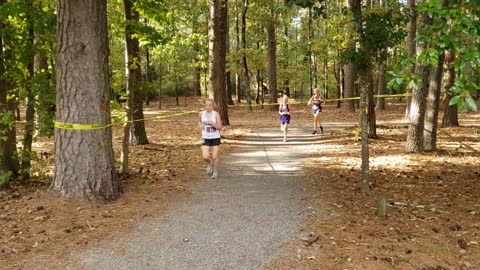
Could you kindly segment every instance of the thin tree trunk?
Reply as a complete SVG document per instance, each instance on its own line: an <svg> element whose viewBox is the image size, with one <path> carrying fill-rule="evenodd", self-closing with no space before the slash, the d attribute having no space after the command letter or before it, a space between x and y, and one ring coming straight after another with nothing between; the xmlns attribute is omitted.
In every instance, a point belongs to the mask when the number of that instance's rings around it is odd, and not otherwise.
<svg viewBox="0 0 480 270"><path fill-rule="evenodd" d="M360 187L363 194L369 194L369 141L368 134L367 111L367 96L370 88L371 80L371 61L364 41L362 27L362 21L361 0L350 0L352 12L354 16L356 31L359 37L360 45L361 49L366 53L366 63L363 63L367 66L366 70L359 74L361 83L359 107L360 113L361 134L362 156L362 162L361 169L362 173Z"/></svg>
<svg viewBox="0 0 480 270"><path fill-rule="evenodd" d="M438 118L440 98L442 75L443 75L444 53L440 53L437 66L432 65L430 73L430 81L427 100L426 106L427 106L425 119L424 134L424 151L436 151L437 137Z"/></svg>
<svg viewBox="0 0 480 270"><path fill-rule="evenodd" d="M235 26L235 35L236 45L235 50L238 55L239 52L241 47L240 40L239 16L238 13L238 4L236 4L235 7L235 23L234 28ZM241 90L241 79L238 70L235 74L235 90L237 103L241 104L241 97L242 99ZM236 60L236 64L239 68L241 65L240 60ZM236 0L239 1L241 0Z"/></svg>
<svg viewBox="0 0 480 270"><path fill-rule="evenodd" d="M33 156L32 151L33 136L34 132L35 124L35 105L34 107L35 100L35 96L32 87L33 83L29 83L27 83L26 92L26 103L25 124L24 133L22 154L21 159L21 164L22 178L27 180L30 176L31 160ZM31 14L27 14L27 21L28 39L30 47L30 51L33 51L35 31L34 33L34 23ZM33 82L34 74L34 57L36 56L32 53L28 57L27 71L28 73L28 81ZM33 12L34 6L32 0L28 0L27 4L29 9L29 10Z"/></svg>
<svg viewBox="0 0 480 270"><path fill-rule="evenodd" d="M226 78L226 92L227 104L230 105L234 105L234 103L232 97L232 90L231 77L231 73L228 69L225 74ZM227 44L226 45L226 54L228 55L230 51L230 29L228 26L228 20L229 22L228 15L227 14L227 19L226 36L227 34L226 40Z"/></svg>
<svg viewBox="0 0 480 270"><path fill-rule="evenodd" d="M416 0L407 0L407 8L409 15L409 20L407 24L407 30L408 32L406 44L407 55L411 58L415 58L416 54L416 44L415 40L416 36L416 20L417 16L416 11ZM405 118L409 118L411 111L411 107L412 97L406 96L406 105ZM410 74L412 78L415 74L416 70L415 64L413 64L410 69ZM412 93L412 89L409 87L406 88L406 93Z"/></svg>
<svg viewBox="0 0 480 270"><path fill-rule="evenodd" d="M269 83L270 103L275 104L278 102L277 97L277 73L276 69L277 65L276 60L276 34L275 15L272 10L271 17L267 27L268 45L268 65L269 79ZM273 111L278 110L278 106L270 106Z"/></svg>
<svg viewBox="0 0 480 270"><path fill-rule="evenodd" d="M244 0L243 4L241 24L241 44L243 50L242 57L242 66L246 81L245 96L246 97L248 106L247 107L247 108L250 113L253 109L252 108L250 85L251 82L250 75L248 67L247 59L245 51L247 46L246 43L246 16L248 9L249 2L248 0Z"/></svg>
<svg viewBox="0 0 480 270"><path fill-rule="evenodd" d="M133 145L138 145L149 144L145 129L143 109L143 96L140 89L141 74L139 40L133 36L134 31L128 23L139 22L139 15L137 11L133 9L133 4L131 0L124 0L125 12L125 20L127 21L126 34L127 68L127 90L128 98L133 98L132 117L132 122L130 126L130 138L129 143Z"/></svg>
<svg viewBox="0 0 480 270"><path fill-rule="evenodd" d="M455 60L455 53L452 51L446 51L445 54L446 69L445 76L445 90L446 96L444 100L443 107L443 112L442 127L446 127L459 126L458 115L458 109L456 104L452 105L449 105L450 100L453 96L450 90L453 86L456 78L456 73L453 64Z"/></svg>
<svg viewBox="0 0 480 270"><path fill-rule="evenodd" d="M106 0L89 0L79 1L57 0L57 51L56 78L57 105L56 120L63 123L109 125L111 120L110 105L107 22ZM112 128L107 128L88 130L80 130L59 128L55 128L55 165L53 181L49 190L69 198L76 198L89 201L101 201L117 199L119 195L119 185L114 162L112 143Z"/></svg>

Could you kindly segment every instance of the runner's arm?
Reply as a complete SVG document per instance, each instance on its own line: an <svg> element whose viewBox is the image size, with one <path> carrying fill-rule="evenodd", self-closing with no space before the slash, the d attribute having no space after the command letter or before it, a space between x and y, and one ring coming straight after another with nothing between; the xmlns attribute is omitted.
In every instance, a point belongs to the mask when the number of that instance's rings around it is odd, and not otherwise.
<svg viewBox="0 0 480 270"><path fill-rule="evenodd" d="M223 127L222 123L221 118L218 112L216 112L216 123L211 125L213 126L213 127L219 130L222 130L223 128Z"/></svg>

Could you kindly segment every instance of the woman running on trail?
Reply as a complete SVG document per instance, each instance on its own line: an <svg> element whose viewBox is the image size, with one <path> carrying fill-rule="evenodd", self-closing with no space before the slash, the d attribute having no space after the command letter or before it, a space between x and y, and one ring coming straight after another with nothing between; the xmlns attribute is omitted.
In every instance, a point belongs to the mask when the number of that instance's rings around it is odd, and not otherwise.
<svg viewBox="0 0 480 270"><path fill-rule="evenodd" d="M204 159L207 163L207 172L209 176L213 179L218 178L219 150L221 142L221 138L220 131L223 128L221 119L219 113L213 110L215 104L213 99L209 98L205 101L206 109L199 113L199 119L198 126L201 131L202 135L202 155Z"/></svg>
<svg viewBox="0 0 480 270"><path fill-rule="evenodd" d="M314 88L314 94L310 99L308 102L308 105L312 105L312 113L314 117L313 127L313 131L312 134L316 134L317 130L317 127L319 127L322 134L323 134L323 127L321 126L320 119L320 113L322 110L322 105L325 103L324 99L320 97L320 94L318 88Z"/></svg>
<svg viewBox="0 0 480 270"><path fill-rule="evenodd" d="M283 100L284 101L280 104L279 109L280 118L281 130L283 133L283 141L286 142L287 140L288 126L290 123L290 109L288 105L288 96L286 95L284 95Z"/></svg>

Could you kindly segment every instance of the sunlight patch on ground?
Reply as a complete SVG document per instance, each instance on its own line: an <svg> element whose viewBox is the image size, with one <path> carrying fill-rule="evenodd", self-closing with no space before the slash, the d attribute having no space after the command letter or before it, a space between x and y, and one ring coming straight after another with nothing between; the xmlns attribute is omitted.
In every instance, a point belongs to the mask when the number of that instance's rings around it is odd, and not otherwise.
<svg viewBox="0 0 480 270"><path fill-rule="evenodd" d="M263 157L266 155L264 150L260 150L262 151L249 152L239 153L234 153L230 154L233 156L246 157ZM277 156L284 155L284 152L280 151L268 151L268 156Z"/></svg>
<svg viewBox="0 0 480 270"><path fill-rule="evenodd" d="M387 166L402 166L407 165L411 163L411 160L409 156L403 155L397 155L395 156L383 156L375 157L370 159L370 165L373 166L380 166L378 167Z"/></svg>

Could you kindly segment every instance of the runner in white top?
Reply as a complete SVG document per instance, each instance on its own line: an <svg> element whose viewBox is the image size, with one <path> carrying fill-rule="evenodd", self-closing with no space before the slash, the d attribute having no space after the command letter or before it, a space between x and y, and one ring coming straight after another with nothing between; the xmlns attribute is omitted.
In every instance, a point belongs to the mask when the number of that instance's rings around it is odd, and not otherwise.
<svg viewBox="0 0 480 270"><path fill-rule="evenodd" d="M218 178L219 150L221 142L221 136L220 131L223 127L219 113L213 110L214 105L214 99L208 98L205 102L206 110L199 113L199 119L198 126L201 131L202 135L202 155L204 159L207 163L207 174L213 178Z"/></svg>

